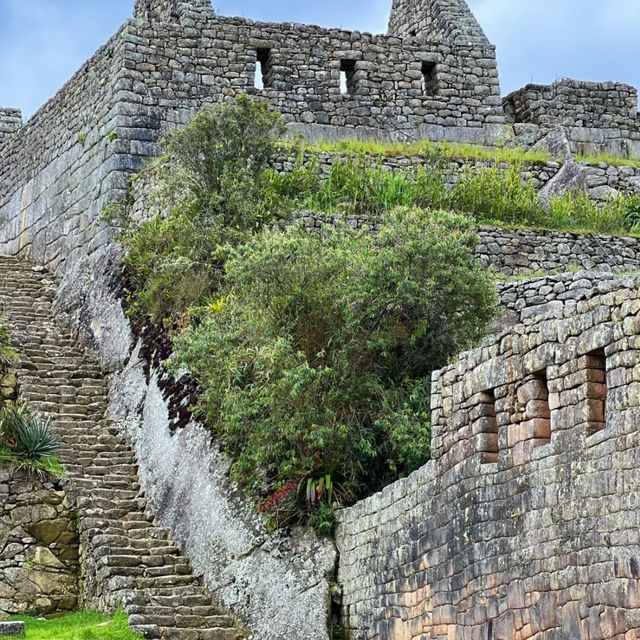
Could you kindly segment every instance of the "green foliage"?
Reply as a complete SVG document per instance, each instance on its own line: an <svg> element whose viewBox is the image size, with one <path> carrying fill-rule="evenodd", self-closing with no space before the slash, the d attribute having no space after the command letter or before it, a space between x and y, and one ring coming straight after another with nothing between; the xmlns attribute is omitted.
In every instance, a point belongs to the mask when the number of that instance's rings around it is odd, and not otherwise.
<svg viewBox="0 0 640 640"><path fill-rule="evenodd" d="M92 611L82 611L49 620L21 616L15 619L25 620L26 632L25 640L141 640L142 636L131 631L126 614L121 611L116 612L113 616L108 616Z"/></svg>
<svg viewBox="0 0 640 640"><path fill-rule="evenodd" d="M299 487L303 487L305 512L326 531L331 521L318 505L352 501L417 468L429 458L428 381L431 371L445 363L448 357L481 337L495 312L496 295L489 274L469 256L475 240L470 217L447 213L400 209L385 214L379 238L343 227L329 234L310 234L298 227L256 235L242 246L230 250L226 264L225 299L200 310L197 323L176 339L175 367L187 366L203 390L201 409L234 460L233 476L257 495L278 494L278 508L288 505L300 509Z"/></svg>
<svg viewBox="0 0 640 640"><path fill-rule="evenodd" d="M398 172L389 171L379 162L373 163L364 156L350 160L333 162L328 176L324 179L313 163L305 167L299 163L295 170L287 174L277 174L272 171L267 173L264 196L270 202L281 202L280 211L302 208L328 212L338 211L353 214L376 215L399 206L439 209L446 205L448 198L446 187L440 175L433 169L424 167Z"/></svg>
<svg viewBox="0 0 640 640"><path fill-rule="evenodd" d="M636 158L632 158L606 153L599 153L597 154L582 154L575 157L576 162L584 163L596 166L601 164L605 164L608 166L623 166L640 167L640 159Z"/></svg>
<svg viewBox="0 0 640 640"><path fill-rule="evenodd" d="M107 212L113 220L123 225L120 240L128 250L126 262L131 283L131 314L143 318L150 316L155 322L169 318L170 325L191 305L201 301L219 287L226 250L222 245L233 246L243 241L270 219L271 213L264 209L261 195L263 175L268 161L274 152L276 137L282 130L281 115L269 111L265 102L241 96L233 104L219 104L202 111L185 130L173 133L168 140L168 154L165 160L157 195L161 207L170 213L137 224L126 218L126 208Z"/></svg>
<svg viewBox="0 0 640 640"><path fill-rule="evenodd" d="M607 200L603 204L595 201L583 192L565 194L551 199L545 219L545 226L552 229L573 230L581 230L597 233L627 234L640 232L640 196L636 195L627 196L623 195Z"/></svg>
<svg viewBox="0 0 640 640"><path fill-rule="evenodd" d="M50 431L50 421L39 418L31 413L25 405L5 407L0 411L0 462L8 462L21 468L41 473L51 473L55 475L61 475L61 469L55 456L60 446Z"/></svg>
<svg viewBox="0 0 640 640"><path fill-rule="evenodd" d="M272 208L278 205L282 216L295 210L307 209L329 213L361 214L376 216L397 206L428 208L446 208L471 213L479 224L485 224L618 234L640 232L640 197L623 195L600 204L583 192L566 194L552 199L546 212L532 183L523 183L520 177L520 166L470 168L462 172L452 190L446 190L444 173L435 165L393 172L385 168L378 162L362 156L345 160L337 160L332 165L327 176L322 176L315 162L303 164L301 160L291 172L282 175L268 169L265 175L263 196Z"/></svg>
<svg viewBox="0 0 640 640"><path fill-rule="evenodd" d="M479 171L467 170L463 172L450 195L450 204L452 208L473 213L479 221L496 221L508 224L534 225L539 223L544 214L541 203L532 184L522 184L520 177L520 165L512 165L508 169L486 168Z"/></svg>
<svg viewBox="0 0 640 640"><path fill-rule="evenodd" d="M83 147L85 143L88 136L88 134L84 133L79 133L77 136L78 141Z"/></svg>

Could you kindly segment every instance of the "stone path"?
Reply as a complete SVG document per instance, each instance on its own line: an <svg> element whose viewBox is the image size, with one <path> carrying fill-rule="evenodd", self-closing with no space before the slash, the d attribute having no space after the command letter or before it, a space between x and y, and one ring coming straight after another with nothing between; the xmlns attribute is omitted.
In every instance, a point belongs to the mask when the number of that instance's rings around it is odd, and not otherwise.
<svg viewBox="0 0 640 640"><path fill-rule="evenodd" d="M238 640L243 637L231 618L220 613L194 573L188 560L146 510L146 498L138 482L138 468L133 450L106 419L108 384L97 362L76 343L70 331L53 319L51 307L57 285L48 274L26 262L0 255L0 305L12 334L13 346L20 352L19 376L22 396L36 412L51 417L53 431L61 443L60 459L69 477L70 494L78 509L84 605L109 610L122 603L132 628L147 637L177 640Z"/></svg>

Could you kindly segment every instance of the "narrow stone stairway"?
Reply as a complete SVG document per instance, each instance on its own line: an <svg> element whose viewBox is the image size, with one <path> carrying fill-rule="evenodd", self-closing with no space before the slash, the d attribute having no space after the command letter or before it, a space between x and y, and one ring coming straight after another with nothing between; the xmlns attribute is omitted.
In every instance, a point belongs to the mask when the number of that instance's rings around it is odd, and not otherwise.
<svg viewBox="0 0 640 640"><path fill-rule="evenodd" d="M98 363L75 342L70 331L52 317L52 303L56 290L54 278L42 269L14 258L0 256L0 309L10 330L13 346L20 354L19 377L21 396L37 414L51 418L53 432L61 444L60 459L69 478L70 495L77 508L83 573L83 600L85 605L110 610L121 604L128 615L131 628L149 639L185 640L238 640L243 637L231 618L221 614L177 546L146 510L146 498L139 485L136 456L126 441L106 419L108 384Z"/></svg>

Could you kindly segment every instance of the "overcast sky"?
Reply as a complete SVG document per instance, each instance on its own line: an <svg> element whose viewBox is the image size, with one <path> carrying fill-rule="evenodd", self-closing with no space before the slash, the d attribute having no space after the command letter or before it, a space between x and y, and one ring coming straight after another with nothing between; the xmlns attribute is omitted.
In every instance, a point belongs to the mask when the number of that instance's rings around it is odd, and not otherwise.
<svg viewBox="0 0 640 640"><path fill-rule="evenodd" d="M589 80L619 80L640 86L640 0L468 0L488 35L497 46L503 95L529 82L549 83L560 75ZM132 12L134 0L0 0L0 106L21 107L28 117L61 87L77 69L119 26ZM385 31L391 0L217 0L216 10L221 14L276 21L290 21L342 27L380 33Z"/></svg>

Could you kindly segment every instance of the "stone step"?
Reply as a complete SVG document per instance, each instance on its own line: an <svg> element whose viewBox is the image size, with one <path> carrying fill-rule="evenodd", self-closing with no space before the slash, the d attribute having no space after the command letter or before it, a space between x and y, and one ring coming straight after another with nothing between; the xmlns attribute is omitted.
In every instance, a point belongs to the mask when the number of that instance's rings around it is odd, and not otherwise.
<svg viewBox="0 0 640 640"><path fill-rule="evenodd" d="M132 626L146 637L167 640L237 640L243 636L234 626L233 619L221 613L166 530L156 524L147 510L147 501L139 481L136 455L117 427L105 419L108 403L109 383L98 363L52 315L52 304L56 290L55 280L43 270L13 258L0 256L0 304L6 308L5 319L11 329L11 342L21 355L18 372L22 395L35 412L51 419L52 431L61 444L60 459L68 475L69 496L78 511L78 528L89 580L95 583L97 603L123 600Z"/></svg>

